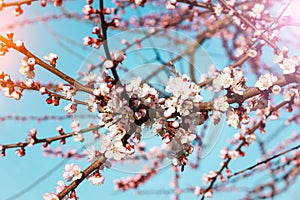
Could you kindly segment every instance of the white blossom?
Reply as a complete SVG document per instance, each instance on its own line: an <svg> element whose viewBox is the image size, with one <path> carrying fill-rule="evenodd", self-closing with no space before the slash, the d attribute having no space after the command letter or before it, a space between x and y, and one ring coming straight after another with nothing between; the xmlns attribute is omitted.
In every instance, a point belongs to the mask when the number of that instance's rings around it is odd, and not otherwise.
<svg viewBox="0 0 300 200"><path fill-rule="evenodd" d="M105 157L109 159L112 158L116 160L120 160L124 158L126 155L126 149L123 145L122 141L120 140L118 140L112 141L109 136L103 135L100 137L102 138L100 142L101 152L102 153L104 153Z"/></svg>
<svg viewBox="0 0 300 200"><path fill-rule="evenodd" d="M274 85L272 88L272 93L275 94L279 94L281 91L281 87L278 85Z"/></svg>
<svg viewBox="0 0 300 200"><path fill-rule="evenodd" d="M137 78L130 81L130 83L128 83L125 87L126 91L129 92L133 92L137 90L138 90L139 86L140 87L142 80L140 77L137 77Z"/></svg>
<svg viewBox="0 0 300 200"><path fill-rule="evenodd" d="M264 5L262 4L258 4L258 3L253 6L255 7L253 7L251 12L249 13L250 17L256 18L259 19L261 18L261 13L262 13L264 9Z"/></svg>
<svg viewBox="0 0 300 200"><path fill-rule="evenodd" d="M122 62L126 57L123 51L112 51L111 53L111 57L113 61Z"/></svg>
<svg viewBox="0 0 300 200"><path fill-rule="evenodd" d="M293 88L285 88L283 91L284 100L286 101L290 101L292 99L290 98L296 97L294 98L299 97L299 91L297 89Z"/></svg>
<svg viewBox="0 0 300 200"><path fill-rule="evenodd" d="M43 199L46 200L59 200L58 196L56 194L52 193L46 193L43 195Z"/></svg>
<svg viewBox="0 0 300 200"><path fill-rule="evenodd" d="M171 93L177 98L179 98L179 97L183 100L188 99L189 96L192 92L189 82L183 80L182 78L178 77L170 77L169 81L166 87L165 91Z"/></svg>
<svg viewBox="0 0 300 200"><path fill-rule="evenodd" d="M282 62L282 63L279 64L281 69L282 69L284 74L290 74L295 72L296 70L296 66L300 65L299 64L299 59L295 56L290 57L292 58L284 58Z"/></svg>
<svg viewBox="0 0 300 200"><path fill-rule="evenodd" d="M231 159L236 160L238 158L239 154L239 152L234 150L229 150L228 153L228 155Z"/></svg>
<svg viewBox="0 0 300 200"><path fill-rule="evenodd" d="M217 98L213 101L213 107L214 109L219 111L224 112L228 109L229 105L227 101L227 98L225 96L221 96Z"/></svg>
<svg viewBox="0 0 300 200"><path fill-rule="evenodd" d="M214 8L214 11L216 15L217 16L218 16L222 13L223 9L221 5L220 5L218 2Z"/></svg>
<svg viewBox="0 0 300 200"><path fill-rule="evenodd" d="M99 185L104 183L105 178L101 175L98 173L96 173L94 174L88 178L88 181L92 183L94 185Z"/></svg>
<svg viewBox="0 0 300 200"><path fill-rule="evenodd" d="M83 79L82 77L81 81L89 83L94 82L96 82L97 78L98 80L98 75L96 74L90 73L86 73L88 74L84 74Z"/></svg>
<svg viewBox="0 0 300 200"><path fill-rule="evenodd" d="M215 109L212 113L211 117L213 121L214 125L215 125L219 123L222 116L222 113L219 111L215 111Z"/></svg>
<svg viewBox="0 0 300 200"><path fill-rule="evenodd" d="M264 74L266 75L261 75L255 84L255 87L257 87L261 90L268 90L273 84L275 82L278 80L277 77L272 74Z"/></svg>
<svg viewBox="0 0 300 200"><path fill-rule="evenodd" d="M231 76L231 70L227 67L222 71L220 76L221 76L222 83L224 88L228 88L235 83L234 82L234 81L232 77Z"/></svg>
<svg viewBox="0 0 300 200"><path fill-rule="evenodd" d="M236 129L238 128L239 122L240 122L239 117L233 109L231 108L230 110L229 108L226 114L227 116L227 125L231 126Z"/></svg>
<svg viewBox="0 0 300 200"><path fill-rule="evenodd" d="M282 52L278 53L280 54L274 56L273 61L273 62L277 64L282 62L284 58L284 56Z"/></svg>
<svg viewBox="0 0 300 200"><path fill-rule="evenodd" d="M64 171L63 176L66 181L77 180L81 178L82 176L82 174L80 166L77 165L73 163L71 164L69 164L65 165L65 173Z"/></svg>
<svg viewBox="0 0 300 200"><path fill-rule="evenodd" d="M56 193L58 194L59 193L64 189L65 189L66 186L64 182L65 181L59 180L57 183L58 186L56 186Z"/></svg>
<svg viewBox="0 0 300 200"><path fill-rule="evenodd" d="M251 58L255 58L257 55L257 51L253 49L250 49L247 53L247 55L251 57Z"/></svg>
<svg viewBox="0 0 300 200"><path fill-rule="evenodd" d="M76 104L68 103L70 104L67 104L64 108L64 109L68 114L72 114L76 112L77 111L77 107Z"/></svg>

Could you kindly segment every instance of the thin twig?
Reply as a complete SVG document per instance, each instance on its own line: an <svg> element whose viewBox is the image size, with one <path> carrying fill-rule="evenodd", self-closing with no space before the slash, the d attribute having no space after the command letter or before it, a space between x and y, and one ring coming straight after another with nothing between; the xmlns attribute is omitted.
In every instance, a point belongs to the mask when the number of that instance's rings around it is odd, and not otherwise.
<svg viewBox="0 0 300 200"><path fill-rule="evenodd" d="M74 79L57 69L57 67L54 67L45 62L35 55L28 50L23 46L22 47L18 47L13 41L9 40L4 37L0 35L0 41L4 43L10 48L12 48L23 54L28 57L34 58L36 62L37 65L39 65L50 72L54 74L63 80L67 82L76 88L77 90L89 93L89 94L93 94L93 89L87 87L83 85Z"/></svg>
<svg viewBox="0 0 300 200"><path fill-rule="evenodd" d="M230 178L237 175L244 173L249 170L253 170L252 169L257 167L262 164L265 164L276 158L281 156L292 151L296 150L300 148L300 145L296 146L285 151L279 153L269 158L255 164L249 167L234 173L231 175L227 177Z"/></svg>
<svg viewBox="0 0 300 200"><path fill-rule="evenodd" d="M81 130L77 132L72 132L57 136L46 138L40 139L36 139L34 145L40 143L45 143L45 142L49 144L55 141L56 141L67 138L71 137L78 134L79 133L86 133L91 131L96 130L102 127L103 126L98 125L94 125L94 126L87 128ZM25 147L31 144L30 142L21 142L12 144L1 145L3 149L16 148L21 147Z"/></svg>

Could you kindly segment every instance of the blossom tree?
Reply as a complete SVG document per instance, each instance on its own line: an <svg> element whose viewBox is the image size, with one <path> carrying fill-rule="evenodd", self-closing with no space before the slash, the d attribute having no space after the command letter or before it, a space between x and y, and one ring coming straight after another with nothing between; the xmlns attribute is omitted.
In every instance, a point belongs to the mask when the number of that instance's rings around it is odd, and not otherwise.
<svg viewBox="0 0 300 200"><path fill-rule="evenodd" d="M61 176L56 178L56 192L51 188L38 198L49 200L65 199L72 200L81 198L81 185L87 181L99 188L99 196L104 190L104 185L112 185L106 180L117 170L131 175L124 179L121 174L114 182L114 189L119 192L134 190L138 199L142 195L168 195L173 199L187 198L192 199L220 198L224 193L230 198L254 199L275 197L289 193L300 172L299 151L300 134L295 130L298 123L300 100L299 93L300 67L297 30L299 26L296 9L298 5L296 0L279 1L275 0L252 1L238 0L126 0L98 1L28 0L12 1L0 0L0 15L2 27L0 37L0 67L1 99L5 99L5 111L14 110L14 106L22 108L21 112L0 116L3 127L13 126L7 130L12 134L17 123L23 123L32 128L17 130L28 133L24 140L6 142L6 136L1 136L0 147L1 162L6 163L12 156L12 151L24 159L35 151L42 152L49 162L54 160L48 157L64 157L67 163L57 165ZM159 179L165 169L172 173L169 190L163 182L168 175ZM156 179L161 180L158 188L150 182ZM36 27L26 37L26 27ZM16 199L22 192L6 199ZM46 115L40 117L40 108ZM30 106L22 106L29 102Z"/></svg>

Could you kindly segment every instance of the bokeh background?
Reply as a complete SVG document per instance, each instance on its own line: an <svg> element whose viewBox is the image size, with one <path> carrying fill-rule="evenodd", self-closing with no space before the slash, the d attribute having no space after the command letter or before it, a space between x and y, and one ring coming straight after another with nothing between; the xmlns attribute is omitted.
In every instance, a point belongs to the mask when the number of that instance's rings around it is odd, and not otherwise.
<svg viewBox="0 0 300 200"><path fill-rule="evenodd" d="M57 67L72 77L78 77L77 71L84 69L88 60L95 61L102 50L96 52L90 47L83 47L82 40L85 36L90 35L94 24L89 22L66 18L63 13L76 13L81 14L81 9L85 5L84 1L66 1L62 8L49 5L45 8L40 7L39 3L34 3L29 6L23 5L24 13L18 17L13 16L13 8L6 8L0 12L0 34L5 35L9 30L15 33L14 39L23 40L27 48L40 57L52 52L56 53L59 57ZM62 174L66 163L76 163L83 169L90 165L85 159L77 160L62 158L44 157L41 144L32 147L26 148L26 156L21 158L15 155L14 150L7 150L7 156L0 159L0 199L6 200L11 199L42 199L43 194L47 192L54 192L58 181L63 179ZM65 132L71 131L70 124L73 119L55 120L28 120L23 122L14 118L14 116L66 116L63 108L67 103L62 101L59 107L50 106L45 103L45 97L35 92L24 92L22 99L18 101L4 97L1 92L0 97L0 114L8 120L0 121L0 144L16 143L25 139L29 130L33 128L37 129L39 139L57 134L56 127L60 125L64 127ZM86 181L77 188L77 195L82 199L169 199L174 191L169 185L175 173L168 167L161 169L157 175L136 190L131 190L124 192L114 191L114 179L136 175L117 168L104 170L105 184L100 186L95 186ZM184 189L193 186L202 186L202 173L207 173L211 170L218 170L220 161L219 154L220 149L226 146L228 141L237 132L232 128L228 128L226 124L216 129L216 134L212 141L208 141L209 144L214 144L208 154L201 159L200 166L197 170L187 169L180 174L179 186ZM123 64L125 68L139 73L144 70L151 70L159 65L156 61L151 61L155 56L156 51L152 51L151 47L158 48L162 58L167 60L171 55L166 49L171 50L161 45L162 40L156 44L149 42L140 51L136 48L128 52L128 59ZM194 67L200 70L197 77L207 72L209 64L213 63L219 70L229 64L229 60L221 49L221 42L216 38L213 42L205 43L200 47L199 60ZM286 114L266 127L267 134L261 138L270 149L284 139L297 132L299 128L293 124L287 127L283 124L290 115ZM24 57L17 52L11 51L6 55L0 58L0 70L10 74L14 79L24 80L23 76L18 72L20 65L19 61ZM242 169L255 163L261 158L258 144L254 144L245 150L246 156L230 164L232 172ZM111 46L117 48L122 47L120 41L113 38L124 37L129 39L139 38L142 33L138 32L120 34L119 30L110 30ZM293 51L297 52L297 39L299 30L295 29L286 29L283 33L284 42L289 42ZM239 186L252 187L268 179L268 173L263 173L238 182ZM36 79L44 83L52 82L57 83L62 81L37 66L36 71ZM284 193L274 199L296 199L299 195L299 179ZM243 191L235 191L231 190L226 192L215 192L213 199L238 199L243 197ZM137 16L151 12L158 12L165 7L160 7L155 10L151 8L138 8L134 10L126 10L125 18ZM63 151L70 149L77 149L80 153L86 147L87 141L83 144L73 142L72 139L68 139L66 145L62 146ZM182 199L197 199L192 192L186 192L180 195ZM163 142L159 139L155 139L149 144L159 146ZM248 71L248 81L253 83L256 77ZM185 62L178 65L181 72L185 74ZM126 81L131 78L125 72L120 72ZM59 142L51 144L52 149L60 148ZM93 118L80 121L83 128L86 124ZM187 38L194 33L183 33ZM111 2L105 1L106 6L112 6ZM289 40L296 41L292 45ZM11 121L6 118L11 115ZM88 113L82 110L83 115ZM157 81L158 86L161 81ZM56 20L54 16L58 16Z"/></svg>

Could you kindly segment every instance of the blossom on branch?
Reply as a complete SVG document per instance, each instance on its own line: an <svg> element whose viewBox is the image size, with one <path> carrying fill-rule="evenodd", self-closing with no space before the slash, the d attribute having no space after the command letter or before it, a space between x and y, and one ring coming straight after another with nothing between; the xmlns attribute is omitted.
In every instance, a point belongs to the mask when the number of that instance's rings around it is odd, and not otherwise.
<svg viewBox="0 0 300 200"><path fill-rule="evenodd" d="M71 164L69 164L65 165L65 172L63 173L63 177L66 181L70 181L74 180L81 179L82 175L81 168L77 165L73 163Z"/></svg>

